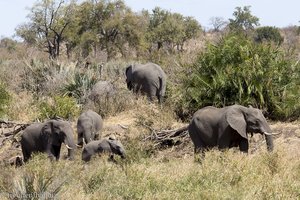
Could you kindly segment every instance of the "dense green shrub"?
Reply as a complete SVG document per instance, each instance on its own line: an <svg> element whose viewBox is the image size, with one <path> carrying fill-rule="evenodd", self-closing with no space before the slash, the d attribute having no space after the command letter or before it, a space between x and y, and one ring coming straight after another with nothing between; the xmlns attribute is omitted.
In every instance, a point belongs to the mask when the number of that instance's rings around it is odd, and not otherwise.
<svg viewBox="0 0 300 200"><path fill-rule="evenodd" d="M226 35L216 45L208 44L206 51L200 54L197 60L192 66L184 81L184 93L179 111L191 114L202 106L212 105L220 107L234 104L251 105L268 111L269 117L277 119L286 119L296 115L300 107L298 91L299 91L299 77L300 65L290 56L285 54L280 48L267 44L258 44L244 36L232 35Z"/></svg>
<svg viewBox="0 0 300 200"><path fill-rule="evenodd" d="M279 29L275 27L265 26L267 27L260 27L255 30L255 41L260 42L266 41L270 42L272 41L276 44L281 44L283 42L283 38L280 34Z"/></svg>
<svg viewBox="0 0 300 200"><path fill-rule="evenodd" d="M97 81L94 75L92 70L88 71L82 72L76 72L72 81L66 85L65 86L63 89L63 93L69 96L71 96L77 99L79 101L77 102L83 103L85 100L89 91L92 87Z"/></svg>
<svg viewBox="0 0 300 200"><path fill-rule="evenodd" d="M41 120L46 119L60 117L66 119L73 119L79 115L80 111L80 109L77 104L75 99L73 97L63 96L54 96L53 99L52 99L48 101L44 101L39 104L39 109L40 113L39 117Z"/></svg>
<svg viewBox="0 0 300 200"><path fill-rule="evenodd" d="M11 97L10 96L10 95L6 89L5 85L1 83L0 84L0 116L4 115L6 111L8 105L9 105Z"/></svg>

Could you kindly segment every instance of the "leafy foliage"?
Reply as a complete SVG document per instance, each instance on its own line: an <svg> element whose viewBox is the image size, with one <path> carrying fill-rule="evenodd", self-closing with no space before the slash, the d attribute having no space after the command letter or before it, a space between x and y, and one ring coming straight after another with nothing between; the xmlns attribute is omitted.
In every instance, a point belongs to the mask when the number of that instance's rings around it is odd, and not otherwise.
<svg viewBox="0 0 300 200"><path fill-rule="evenodd" d="M244 6L243 8L239 7L236 7L236 11L233 12L234 19L229 19L229 23L228 25L231 31L240 32L242 32L252 30L254 29L254 27L259 25L259 18L256 18L258 17L252 15L250 9L251 6Z"/></svg>
<svg viewBox="0 0 300 200"><path fill-rule="evenodd" d="M74 97L78 102L83 103L85 100L88 93L88 92L97 81L93 74L86 72L76 72L74 75L74 76L70 83L67 84L63 89L63 93L66 95Z"/></svg>
<svg viewBox="0 0 300 200"><path fill-rule="evenodd" d="M197 61L193 64L191 73L187 74L185 81L185 85L186 95L183 95L183 104L188 113L192 113L203 106L212 105L220 107L237 103L245 106L252 105L267 110L270 116L279 119L284 119L291 116L300 108L299 99L296 92L299 91L299 74L300 66L289 57L280 49L271 45L258 44L243 36L233 35L228 35L223 38L216 45L208 44L207 51L200 54Z"/></svg>
<svg viewBox="0 0 300 200"><path fill-rule="evenodd" d="M159 49L164 46L169 51L173 51L175 46L179 50L183 50L183 46L189 39L194 38L199 34L201 27L197 21L191 17L185 17L178 13L172 13L156 7L150 15L146 10L140 13L135 13L127 6L123 0L111 1L102 0L98 1L85 1L78 5L74 0L68 1L42 0L31 8L28 17L30 22L19 25L17 29L17 35L24 39L25 42L32 45L37 45L40 49L47 52L50 58L58 58L61 53L61 45L66 45L66 53L68 58L72 57L72 51L86 58L91 54L100 51L106 52L107 61L118 56L127 57L134 53L130 50L134 51L135 55L145 55L147 51L152 51L152 49Z"/></svg>
<svg viewBox="0 0 300 200"><path fill-rule="evenodd" d="M178 13L172 13L162 9L158 7L156 7L149 16L149 24L148 28L147 39L151 44L156 46L157 50L161 49L163 46L167 46L169 51L170 51L175 47L182 50L183 44L188 40L197 36L200 32L201 28L199 24L196 20L191 17L185 17Z"/></svg>
<svg viewBox="0 0 300 200"><path fill-rule="evenodd" d="M71 97L65 96L54 96L53 99L52 99L48 101L44 101L39 104L40 115L39 117L41 120L46 119L52 118L61 117L65 119L73 119L79 115L80 109L77 104L75 99Z"/></svg>
<svg viewBox="0 0 300 200"><path fill-rule="evenodd" d="M266 41L270 42L272 41L276 43L274 44L281 44L283 41L283 37L281 36L279 31L278 28L274 27L267 26L265 27L260 27L255 30L256 35L255 37L255 41L260 42Z"/></svg>

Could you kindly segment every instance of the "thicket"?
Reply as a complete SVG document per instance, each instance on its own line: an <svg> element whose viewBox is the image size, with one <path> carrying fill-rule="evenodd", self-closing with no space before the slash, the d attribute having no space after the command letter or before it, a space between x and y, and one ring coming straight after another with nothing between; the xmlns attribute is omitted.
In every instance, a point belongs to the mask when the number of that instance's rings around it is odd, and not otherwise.
<svg viewBox="0 0 300 200"><path fill-rule="evenodd" d="M297 52L289 51L293 49L280 44L285 42L276 27L256 27L259 23L259 19L251 14L249 5L243 8L237 8L233 14L234 18L229 20L228 26L215 35L211 33L212 39L202 34L203 38L197 37L201 28L200 24L191 17L185 17L177 13L172 13L156 7L152 12L144 11L135 14L127 7L123 1L85 1L79 5L71 3L67 4L62 1L49 1L41 0L30 9L29 22L18 27L17 34L24 39L25 44L43 51L46 43L55 45L46 49L51 59L43 58L32 58L27 55L29 61L24 59L25 67L15 66L23 70L19 71L21 89L32 93L38 103L47 97L53 101L53 96L59 96L68 106L70 102L66 95L72 97L81 108L90 108L88 96L92 87L97 81L102 80L113 82L118 92L109 101L104 98L104 103L94 102L93 108L105 116L113 115L130 107L131 102L124 99L132 98L124 83L124 69L128 63L136 62L150 61L161 65L168 75L166 105L184 120L189 120L191 115L198 109L204 106L211 105L220 107L233 104L251 105L265 110L270 118L282 120L298 118L300 114L299 95L299 65L297 61ZM49 112L53 109L47 101L39 107L43 117L50 116ZM68 57L72 54L78 56L74 59L57 58L62 53L60 47L65 46ZM10 51L11 42L3 38L2 46ZM54 44L53 40L57 37L61 39L59 43ZM186 44L202 44L201 48ZM8 63L0 63L8 69ZM107 58L122 58L107 61ZM132 52L132 57L128 58L128 52ZM13 47L18 49L18 42ZM104 52L106 58L100 56ZM197 40L191 42L192 37ZM209 41L204 45L205 40Z"/></svg>
<svg viewBox="0 0 300 200"><path fill-rule="evenodd" d="M215 44L209 43L205 51L199 54L198 58L191 66L187 66L191 70L187 74L184 81L184 88L185 94L182 99L180 111L190 115L199 108L210 105L221 107L234 104L251 105L267 111L268 116L273 119L290 119L299 117L300 101L298 92L300 88L299 80L300 66L294 57L290 55L279 46L275 46L270 43L257 43L250 38L242 34L228 34L221 39Z"/></svg>
<svg viewBox="0 0 300 200"><path fill-rule="evenodd" d="M0 84L0 116L4 116L2 115L6 114L7 109L10 103L11 97L9 93L6 88L5 84L1 83Z"/></svg>

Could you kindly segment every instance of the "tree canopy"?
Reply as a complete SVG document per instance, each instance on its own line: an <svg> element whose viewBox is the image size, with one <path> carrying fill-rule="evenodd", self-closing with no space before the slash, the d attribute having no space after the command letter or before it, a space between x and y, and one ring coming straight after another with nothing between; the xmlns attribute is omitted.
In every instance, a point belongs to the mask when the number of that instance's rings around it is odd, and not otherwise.
<svg viewBox="0 0 300 200"><path fill-rule="evenodd" d="M33 5L28 16L29 22L20 25L17 29L17 35L24 39L26 43L37 45L48 53L51 58L59 57L61 45L65 45L69 58L73 50L77 49L83 57L87 57L91 52L95 52L99 49L107 53L107 59L115 58L118 55L125 57L129 54L129 48L133 49L137 55L142 51L150 51L164 47L168 51L179 50L183 50L183 46L186 41L197 36L201 29L200 25L196 20L191 17L185 17L178 13L172 13L157 7L150 13L145 11L140 13L134 13L130 8L126 6L123 0L110 1L104 0L87 0L78 5L75 0L66 1L60 0L40 0Z"/></svg>

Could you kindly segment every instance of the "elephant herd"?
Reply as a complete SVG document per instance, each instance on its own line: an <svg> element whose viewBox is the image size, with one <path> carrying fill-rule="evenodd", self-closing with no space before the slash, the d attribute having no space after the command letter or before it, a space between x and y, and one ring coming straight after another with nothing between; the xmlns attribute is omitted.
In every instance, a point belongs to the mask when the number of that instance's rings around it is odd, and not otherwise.
<svg viewBox="0 0 300 200"><path fill-rule="evenodd" d="M32 124L26 128L21 136L21 141L20 139L24 162L27 162L33 152L45 152L51 160L59 160L61 147L62 143L64 143L68 150L68 158L73 161L74 157L74 154L76 147L83 147L82 156L82 161L89 161L93 155L106 152L111 154L110 156L113 160L113 154L117 154L124 158L125 158L125 151L123 145L118 140L110 138L106 139L99 139L101 136L101 131L103 124L102 117L92 110L88 110L80 115L77 121L77 127L78 143L75 144L73 128L69 122L58 119L59 120L53 119L43 123L36 123Z"/></svg>
<svg viewBox="0 0 300 200"><path fill-rule="evenodd" d="M121 155L121 158L125 158L125 150L121 142L113 138L101 139L101 130L103 127L103 121L100 115L90 109L80 115L77 121L77 145L75 142L72 128L69 122L52 119L42 123L35 123L27 127L21 136L21 146L23 154L24 162L27 162L33 152L46 152L50 159L58 160L60 156L61 145L64 143L68 149L68 159L74 159L74 152L77 147L83 147L82 154L82 160L88 162L93 155L108 152L113 160L113 154ZM233 147L239 147L240 151L247 153L249 148L248 135L255 133L259 133L265 136L268 151L273 151L273 140L271 130L265 118L260 110L252 107L246 107L238 105L233 105L221 108L216 108L211 106L205 107L195 112L189 124L186 128L194 145L194 150L195 154L202 153L206 150L216 147L221 150ZM135 93L140 93L146 95L151 102L156 96L159 103L162 103L166 88L166 75L159 65L152 63L131 65L125 69L127 88Z"/></svg>

